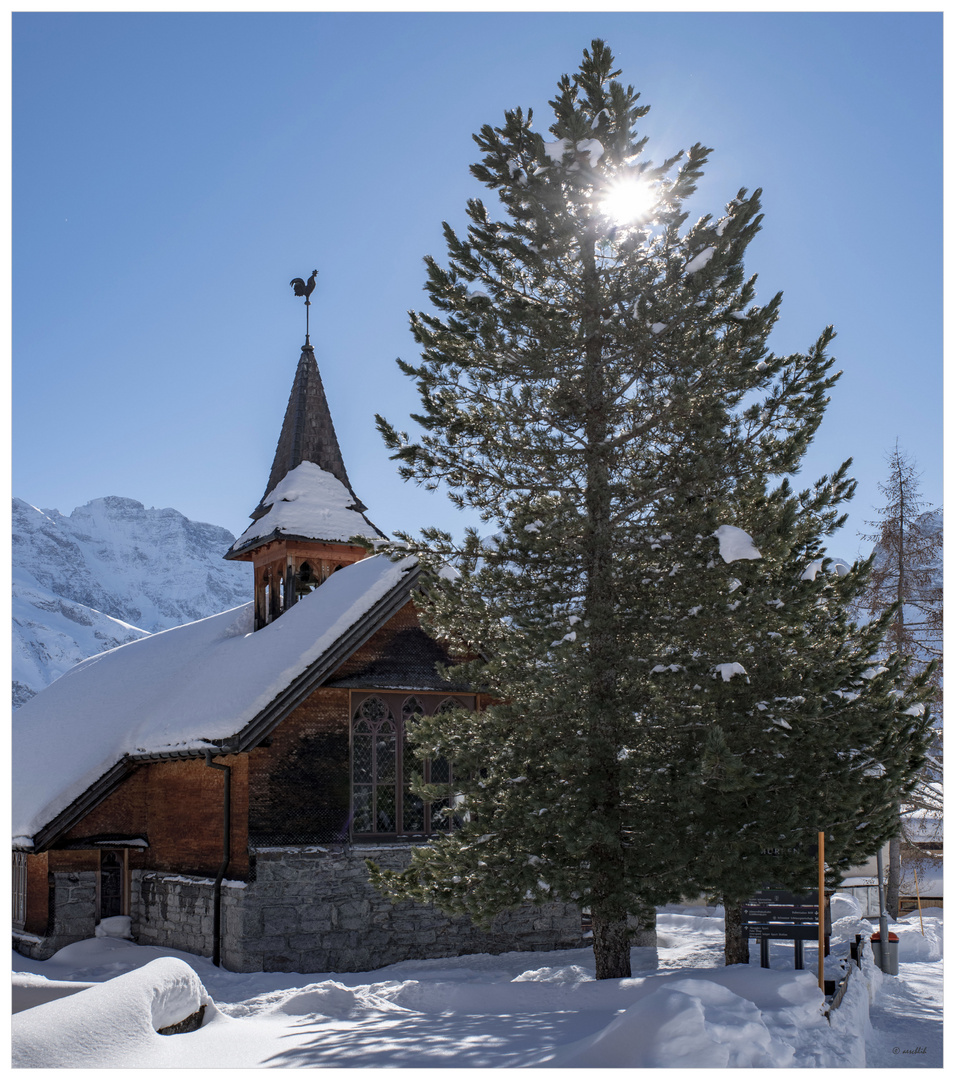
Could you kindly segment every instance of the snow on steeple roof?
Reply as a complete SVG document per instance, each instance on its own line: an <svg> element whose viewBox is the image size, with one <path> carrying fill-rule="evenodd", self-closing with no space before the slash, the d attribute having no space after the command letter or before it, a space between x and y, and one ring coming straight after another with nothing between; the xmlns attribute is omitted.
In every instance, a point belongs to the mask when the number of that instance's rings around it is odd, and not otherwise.
<svg viewBox="0 0 955 1080"><path fill-rule="evenodd" d="M13 721L13 835L23 847L114 771L151 755L201 756L203 750L226 743L239 750L261 738L260 728L281 721L286 696L311 679L327 680L358 645L409 598L417 564L411 556L395 563L382 554L345 566L276 620L252 634L252 604L147 637L82 661L16 711Z"/></svg>
<svg viewBox="0 0 955 1080"><path fill-rule="evenodd" d="M312 462L304 461L288 473L261 502L262 513L234 543L227 557L277 538L347 543L351 537L358 535L373 539L381 539L385 536L360 511L361 506L348 488L333 475Z"/></svg>

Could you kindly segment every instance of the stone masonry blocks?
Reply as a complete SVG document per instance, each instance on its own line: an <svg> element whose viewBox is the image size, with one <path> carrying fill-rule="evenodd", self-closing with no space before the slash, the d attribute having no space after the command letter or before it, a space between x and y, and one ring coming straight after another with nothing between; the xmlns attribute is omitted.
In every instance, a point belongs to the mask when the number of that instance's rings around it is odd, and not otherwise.
<svg viewBox="0 0 955 1080"><path fill-rule="evenodd" d="M403 870L410 858L410 847L356 847L338 851L315 848L267 848L256 852L256 881L222 885L221 957L224 967L237 972L266 971L333 972L372 970L403 960L513 951L539 951L577 947L582 943L579 907L567 904L527 905L497 917L487 931L476 927L467 916L446 916L433 906L407 901L392 904L368 883L366 857L389 869ZM136 941L211 956L213 951L214 887L212 879L153 871L133 870L130 892L132 932ZM57 920L53 932L32 948L48 956L70 942L94 935L97 884L93 872L55 874Z"/></svg>
<svg viewBox="0 0 955 1080"><path fill-rule="evenodd" d="M227 934L222 944L223 963L233 971L269 970L338 972L370 970L403 960L447 957L477 952L532 951L578 947L581 943L580 910L574 905L552 904L541 907L528 906L499 916L488 931L477 928L467 916L448 917L430 905L407 902L392 904L368 883L366 857L387 868L404 869L410 858L410 847L354 848L337 852L323 849L269 848L256 852L256 880L228 898Z"/></svg>

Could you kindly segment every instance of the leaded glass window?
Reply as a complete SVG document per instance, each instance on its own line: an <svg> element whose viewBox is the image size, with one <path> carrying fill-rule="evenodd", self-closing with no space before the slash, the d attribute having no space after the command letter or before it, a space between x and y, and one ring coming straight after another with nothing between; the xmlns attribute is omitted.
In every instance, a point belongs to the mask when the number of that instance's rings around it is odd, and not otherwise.
<svg viewBox="0 0 955 1080"><path fill-rule="evenodd" d="M365 833L394 832L397 828L396 808L397 726L395 719L383 701L377 697L371 697L362 702L355 715L353 730L353 806L355 831Z"/></svg>
<svg viewBox="0 0 955 1080"><path fill-rule="evenodd" d="M440 700L426 695L402 696L382 693L367 696L357 702L352 719L352 818L354 835L371 836L421 836L453 828L456 822L449 810L454 807L453 770L447 759L422 760L416 757L407 731L417 717L462 706L462 701L450 698ZM416 775L431 784L440 784L448 794L428 804L411 790Z"/></svg>
<svg viewBox="0 0 955 1080"><path fill-rule="evenodd" d="M411 791L411 784L416 774L423 775L423 763L417 760L410 746L406 744L404 748L403 761L403 832L422 833L426 832L426 806L422 799ZM423 706L414 696L404 702L402 709L403 730L407 732L409 722L423 714Z"/></svg>

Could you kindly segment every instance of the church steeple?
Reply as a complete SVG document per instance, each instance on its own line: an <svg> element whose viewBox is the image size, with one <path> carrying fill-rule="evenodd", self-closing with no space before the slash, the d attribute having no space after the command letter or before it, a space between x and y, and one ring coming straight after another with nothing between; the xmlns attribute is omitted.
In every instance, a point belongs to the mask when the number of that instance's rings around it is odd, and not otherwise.
<svg viewBox="0 0 955 1080"><path fill-rule="evenodd" d="M251 516L256 521L267 512L266 500L269 495L288 474L304 461L310 461L340 481L351 494L355 509L360 512L367 509L355 495L348 479L316 360L313 347L306 343L302 348L265 493Z"/></svg>
<svg viewBox="0 0 955 1080"><path fill-rule="evenodd" d="M366 507L357 498L348 479L312 346L306 341L300 356L265 493L252 514L252 524L235 542L225 558L253 562L255 587L255 629L259 629L280 615L339 568L366 557L367 549L350 541L355 536L384 540L385 536L364 514Z"/></svg>

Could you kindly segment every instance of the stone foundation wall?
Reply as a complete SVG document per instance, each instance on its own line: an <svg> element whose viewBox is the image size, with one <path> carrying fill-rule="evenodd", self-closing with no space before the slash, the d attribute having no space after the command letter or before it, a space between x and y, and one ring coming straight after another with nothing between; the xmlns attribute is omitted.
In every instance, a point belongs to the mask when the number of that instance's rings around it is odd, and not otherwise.
<svg viewBox="0 0 955 1080"><path fill-rule="evenodd" d="M266 849L256 852L256 881L223 883L221 963L235 972L271 971L338 972L373 970L402 960L450 957L471 953L550 950L582 945L580 909L570 904L529 905L497 917L489 930L478 929L467 916L448 917L432 906L411 902L391 903L369 884L365 859L371 858L384 868L401 870L409 863L411 847L355 848L337 852L323 849ZM132 873L130 893L131 933L137 943L175 948L209 957L213 952L214 886L211 878L137 870ZM19 953L43 960L70 942L95 936L96 872L54 873L56 919L49 935L20 934L15 944Z"/></svg>
<svg viewBox="0 0 955 1080"><path fill-rule="evenodd" d="M97 875L92 871L73 871L50 873L52 895L50 899L50 911L54 913L52 923L45 934L14 933L14 946L18 952L33 959L45 960L67 944L95 936Z"/></svg>
<svg viewBox="0 0 955 1080"><path fill-rule="evenodd" d="M488 931L478 929L467 916L448 917L430 905L407 902L392 904L369 884L364 860L370 857L385 869L404 869L410 858L410 848L380 847L375 849L358 847L340 853L318 849L266 849L256 852L256 880L241 890L224 890L222 961L232 971L344 972L370 970L403 960L447 957L479 952L538 951L581 946L580 908L569 904L529 905L497 917Z"/></svg>
<svg viewBox="0 0 955 1080"><path fill-rule="evenodd" d="M211 956L213 951L214 884L212 879L145 871L134 872L131 891L132 933L135 940L141 945L156 945L179 949L199 955Z"/></svg>

